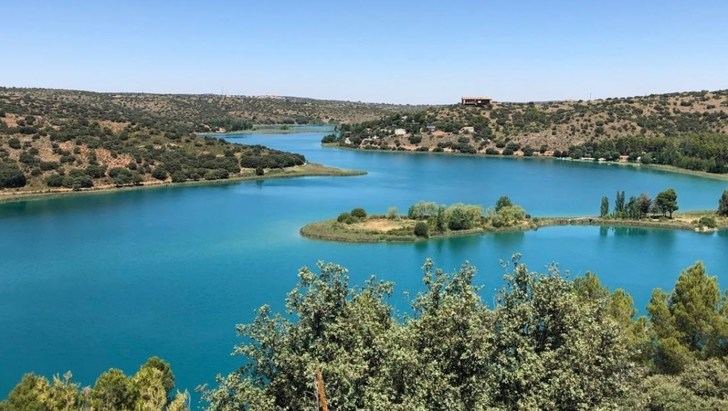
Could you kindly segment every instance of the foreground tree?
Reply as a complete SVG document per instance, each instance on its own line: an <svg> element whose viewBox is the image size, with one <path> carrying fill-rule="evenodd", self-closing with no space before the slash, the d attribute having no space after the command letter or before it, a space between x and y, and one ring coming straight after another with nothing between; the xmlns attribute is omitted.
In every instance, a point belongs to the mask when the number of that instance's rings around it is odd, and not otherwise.
<svg viewBox="0 0 728 411"><path fill-rule="evenodd" d="M696 359L726 355L728 347L727 307L721 299L717 279L708 275L702 263L697 263L681 274L672 293L668 295L660 290L654 290L648 308L651 322L655 335L655 345L654 362L657 369L667 373L679 373Z"/></svg>
<svg viewBox="0 0 728 411"><path fill-rule="evenodd" d="M156 357L151 357L132 377L127 377L121 370L111 369L100 375L93 387L81 388L79 384L74 382L70 373L66 373L62 378L54 376L50 382L44 377L33 374L26 374L21 381L10 393L7 400L0 402L0 410L6 411L25 410L74 410L78 409L101 410L158 410L177 411L188 410L188 394L177 392L172 398L172 391L174 387L174 377L168 363Z"/></svg>
<svg viewBox="0 0 728 411"><path fill-rule="evenodd" d="M401 322L393 318L392 310L385 300L392 290L391 284L370 280L363 288L349 289L347 270L332 264L320 264L318 274L303 268L299 274L299 284L287 298L287 307L292 318L271 315L267 307L262 307L256 320L251 324L238 326L238 331L250 341L235 348L235 353L247 357L239 370L225 377L218 377L218 387L203 390L211 409L316 409L317 392L314 382L319 371L331 410L388 409L583 408L611 407L620 395L628 391L637 375L631 345L611 314L610 293L595 299L584 298L573 283L561 277L555 268L545 275L532 273L516 259L495 309L490 309L480 300L478 288L472 284L476 269L467 263L452 275L434 268L429 259L424 266L425 291L413 301L413 314Z"/></svg>

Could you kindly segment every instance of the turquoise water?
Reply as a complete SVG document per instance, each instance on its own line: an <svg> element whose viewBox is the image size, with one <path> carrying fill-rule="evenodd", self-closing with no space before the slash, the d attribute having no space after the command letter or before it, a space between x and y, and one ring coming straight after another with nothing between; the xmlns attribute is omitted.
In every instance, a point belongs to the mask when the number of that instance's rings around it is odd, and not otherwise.
<svg viewBox="0 0 728 411"><path fill-rule="evenodd" d="M132 373L149 355L158 355L171 361L180 386L190 389L234 368L241 360L228 356L236 339L233 324L250 320L259 305L270 302L276 310L296 280L297 268L324 259L348 266L355 284L372 274L396 282L395 305L405 310L409 297L402 292L420 290L420 265L428 255L449 270L468 260L478 265L484 300L491 302L503 274L498 262L519 251L534 270L556 261L568 273L597 272L609 288L624 287L634 296L638 309L643 309L653 287L671 288L680 270L700 259L728 287L728 233L705 235L682 231L580 227L556 227L527 232L452 239L419 244L343 244L306 240L297 231L306 222L326 218L358 205L379 213L394 205L404 212L410 203L422 199L448 203L457 201L490 204L504 193L536 215L596 214L601 195L623 189L630 193L654 193L669 186L677 189L683 209L714 208L727 183L682 175L621 167L564 162L362 152L319 147L323 132L230 136L231 141L262 144L305 154L310 161L369 171L362 177L320 177L130 191L0 204L0 397L28 370L50 375L71 369L78 380L89 385L101 370L116 366Z"/></svg>

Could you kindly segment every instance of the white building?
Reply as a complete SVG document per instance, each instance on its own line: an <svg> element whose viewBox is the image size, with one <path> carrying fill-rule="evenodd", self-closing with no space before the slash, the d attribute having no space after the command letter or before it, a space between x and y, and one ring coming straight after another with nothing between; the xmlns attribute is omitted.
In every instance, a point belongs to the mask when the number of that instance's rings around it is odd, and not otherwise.
<svg viewBox="0 0 728 411"><path fill-rule="evenodd" d="M403 136L407 134L406 129L400 128L398 128L394 130L394 135L397 136Z"/></svg>

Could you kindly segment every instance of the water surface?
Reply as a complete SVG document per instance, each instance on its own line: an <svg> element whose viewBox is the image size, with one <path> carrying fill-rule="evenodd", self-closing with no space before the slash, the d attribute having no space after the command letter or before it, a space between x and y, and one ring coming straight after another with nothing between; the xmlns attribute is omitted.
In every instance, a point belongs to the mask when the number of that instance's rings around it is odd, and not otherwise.
<svg viewBox="0 0 728 411"><path fill-rule="evenodd" d="M233 324L250 320L258 306L267 303L280 310L284 296L295 283L297 268L324 259L350 267L353 282L359 283L371 274L396 282L395 306L404 311L411 295L421 289L419 268L426 257L433 257L439 265L451 270L467 259L477 265L484 299L490 303L503 275L499 263L518 251L535 270L555 261L571 275L594 270L610 288L624 287L634 296L637 308L643 310L653 287L671 288L680 270L701 259L725 286L728 273L728 233L706 235L683 231L584 227L552 227L536 231L439 240L418 244L344 244L307 240L297 233L301 225L359 206L381 213L392 205L403 211L416 200L491 204L504 193L536 215L595 214L602 194L622 191L653 194L669 186L677 189L682 209L714 209L726 182L652 170L548 160L520 160L455 156L362 152L320 147L323 130L304 133L227 136L232 142L263 144L304 154L310 161L369 171L365 177L320 177L127 191L0 204L0 397L28 370L50 375L71 369L81 382L89 385L101 371L114 366L131 373L151 354L171 361L180 386L190 389L234 368L241 360L228 356L236 339Z"/></svg>

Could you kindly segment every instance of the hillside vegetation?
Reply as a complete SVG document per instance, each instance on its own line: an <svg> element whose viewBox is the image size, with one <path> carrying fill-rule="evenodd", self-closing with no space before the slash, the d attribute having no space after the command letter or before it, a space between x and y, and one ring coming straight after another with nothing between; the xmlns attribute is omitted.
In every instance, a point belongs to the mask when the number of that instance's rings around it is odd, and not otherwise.
<svg viewBox="0 0 728 411"><path fill-rule="evenodd" d="M198 136L194 132L249 130L254 124L269 123L298 124L357 121L375 118L395 110L407 110L407 106L396 106L289 98L232 97L205 95L117 94L59 90L0 88L0 193L74 190L207 179L212 180L267 174L268 170L279 170L304 165L306 159L301 155L274 150L261 146L244 146Z"/></svg>
<svg viewBox="0 0 728 411"><path fill-rule="evenodd" d="M584 158L664 164L689 169L718 173L728 173L728 90L665 94L589 101L560 101L536 103L494 103L485 107L461 106L432 107L415 113L398 113L377 120L342 126L340 135L327 141L354 148L411 151L452 152L479 154Z"/></svg>

